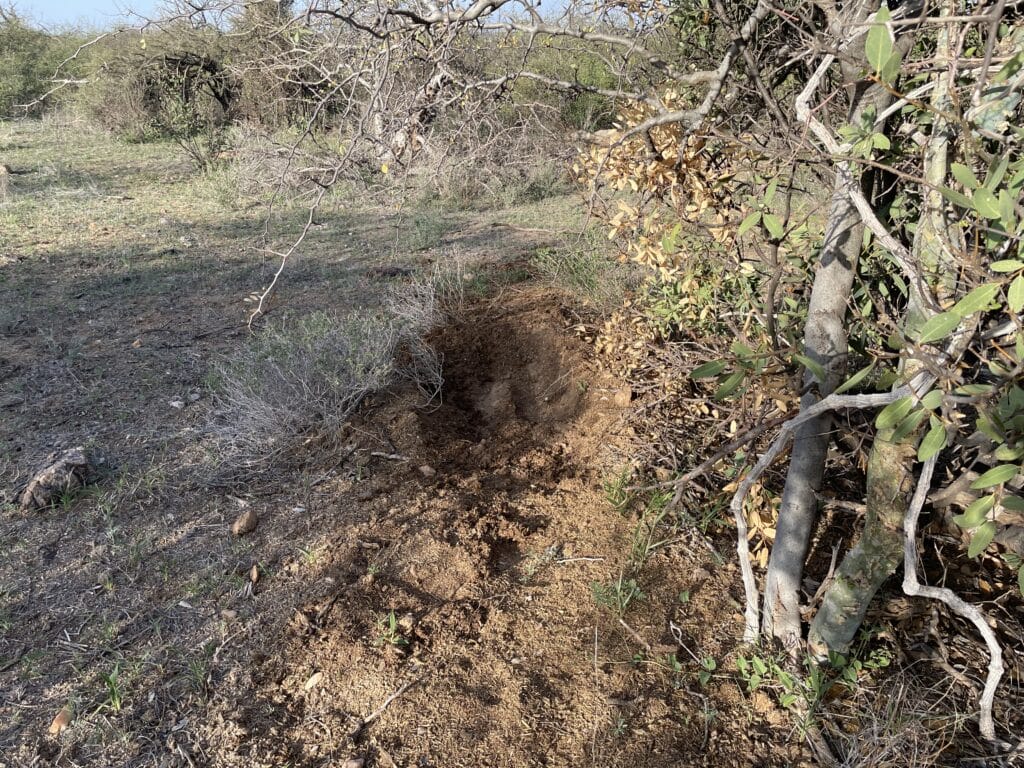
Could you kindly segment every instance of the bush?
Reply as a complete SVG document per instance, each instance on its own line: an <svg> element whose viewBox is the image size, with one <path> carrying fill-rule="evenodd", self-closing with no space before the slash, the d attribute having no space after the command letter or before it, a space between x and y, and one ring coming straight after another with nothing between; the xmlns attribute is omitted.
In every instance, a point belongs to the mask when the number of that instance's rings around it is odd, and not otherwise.
<svg viewBox="0 0 1024 768"><path fill-rule="evenodd" d="M366 395L385 386L392 377L396 334L391 322L359 312L340 316L319 312L266 325L243 349L216 364L217 414L214 430L234 459L257 464L295 448L304 438L333 432L348 418Z"/></svg>
<svg viewBox="0 0 1024 768"><path fill-rule="evenodd" d="M215 364L213 374L216 405L211 428L219 443L222 464L259 469L277 458L294 453L307 440L329 440L369 394L382 389L399 377L412 381L429 401L438 395L443 383L440 359L424 340L428 332L461 308L463 282L460 259L454 257L428 275L392 292L387 298L384 312L375 315L360 311L337 315L321 312L283 319L263 327L243 348Z"/></svg>
<svg viewBox="0 0 1024 768"><path fill-rule="evenodd" d="M0 7L0 117L15 114L18 110L19 105L26 105L40 98L54 87L52 80L58 67L79 42L74 34L54 35L32 27L17 15L14 10ZM39 114L45 105L39 104L28 109L29 114ZM74 72L66 69L61 76L73 78Z"/></svg>

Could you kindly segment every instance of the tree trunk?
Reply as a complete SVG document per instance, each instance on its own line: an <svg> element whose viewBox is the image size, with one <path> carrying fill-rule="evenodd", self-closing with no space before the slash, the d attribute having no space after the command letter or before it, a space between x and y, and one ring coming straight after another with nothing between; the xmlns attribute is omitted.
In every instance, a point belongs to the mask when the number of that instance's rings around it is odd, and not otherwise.
<svg viewBox="0 0 1024 768"><path fill-rule="evenodd" d="M762 631L792 651L799 646L802 638L800 587L811 534L817 517L817 507L832 424L831 415L804 423L795 435L777 527L766 577ZM864 232L860 217L837 177L817 273L812 289L804 338L804 354L825 369L825 381L818 381L810 371L805 371L801 409L805 409L834 391L845 378L848 343L845 320ZM848 123L859 124L870 106L879 114L893 101L889 90L872 81L858 80L868 68L860 41L853 39L845 49L844 81L851 84ZM844 39L846 30L861 28L879 3L869 1L850 6L845 12L828 3L829 25L837 39ZM865 172L861 183L869 192L871 175Z"/></svg>
<svg viewBox="0 0 1024 768"><path fill-rule="evenodd" d="M832 583L825 592L821 606L810 627L809 644L811 653L822 660L830 652L845 653L856 635L872 598L902 560L903 525L914 483L917 433L912 433L898 442L893 441L893 430L883 430L876 435L869 460L867 483L865 526L858 544L843 560ZM947 207L938 189L946 183L949 145L953 137L951 126L940 117L948 107L949 94L948 73L943 65L950 52L950 25L942 25L937 36L937 79L932 101L936 117L924 160L925 191L913 248L914 261L921 274L907 277L910 292L905 325L907 335L913 337L917 329L938 311L936 298L954 294L956 269L953 247L960 251L956 226L947 216ZM904 358L900 365L901 379L907 382L918 372L919 364L911 358ZM943 0L943 15L951 15L955 10L955 0Z"/></svg>
<svg viewBox="0 0 1024 768"><path fill-rule="evenodd" d="M799 427L795 435L775 539L767 572L764 603L763 631L766 636L775 636L788 648L794 648L802 638L799 590L810 534L815 520L832 420L831 415L824 415ZM842 380L846 369L847 336L844 322L863 236L863 224L849 197L837 181L833 194L827 230L813 286L805 331L804 354L824 368L827 380L819 383L810 371L805 371L804 384L807 391L801 400L801 409L806 409L834 390ZM858 105L854 112L855 120L862 110Z"/></svg>

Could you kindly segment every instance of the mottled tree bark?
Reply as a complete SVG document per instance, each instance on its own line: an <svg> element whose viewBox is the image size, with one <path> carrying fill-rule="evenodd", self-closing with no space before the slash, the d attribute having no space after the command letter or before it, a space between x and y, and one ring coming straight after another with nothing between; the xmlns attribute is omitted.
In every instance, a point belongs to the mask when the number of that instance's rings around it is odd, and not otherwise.
<svg viewBox="0 0 1024 768"><path fill-rule="evenodd" d="M876 435L869 458L864 529L857 544L842 561L810 628L809 645L814 656L825 659L829 651L845 653L854 639L872 599L887 578L891 577L902 559L904 518L908 510L914 479L918 433L914 432L899 441L893 440L893 430L882 430ZM948 105L949 93L948 74L942 64L950 54L949 25L943 25L938 33L936 55L938 72L932 102L936 115L924 160L925 189L913 250L918 276L908 276L909 296L905 327L908 336L913 337L919 327L938 311L936 297L948 297L954 293L957 255L963 251L958 242L959 232L948 216L947 205L938 189L947 182L949 144L953 138L951 126L940 117ZM907 382L917 373L919 367L912 358L904 358L900 365L901 378ZM954 0L943 0L943 14L950 15L956 10Z"/></svg>

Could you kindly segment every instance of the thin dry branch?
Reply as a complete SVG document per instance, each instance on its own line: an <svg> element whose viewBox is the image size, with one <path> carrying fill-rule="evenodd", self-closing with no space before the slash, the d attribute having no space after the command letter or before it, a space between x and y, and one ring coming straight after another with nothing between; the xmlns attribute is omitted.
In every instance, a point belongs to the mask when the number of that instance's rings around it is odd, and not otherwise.
<svg viewBox="0 0 1024 768"><path fill-rule="evenodd" d="M919 582L917 574L917 556L916 533L918 520L931 486L932 477L937 460L937 454L923 464L920 476L904 522L904 572L903 589L906 594L913 597L918 596L939 600L957 614L974 625L984 640L990 655L985 687L979 702L979 730L984 738L1005 748L1009 746L997 741L993 717L993 707L995 695L1004 671L1001 648L993 630L978 607L967 603L950 589L924 585Z"/></svg>

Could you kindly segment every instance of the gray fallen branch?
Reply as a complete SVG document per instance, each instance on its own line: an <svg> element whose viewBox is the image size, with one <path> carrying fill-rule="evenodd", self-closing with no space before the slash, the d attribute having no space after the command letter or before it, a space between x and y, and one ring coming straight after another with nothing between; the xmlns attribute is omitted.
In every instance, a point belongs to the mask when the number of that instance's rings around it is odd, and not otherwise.
<svg viewBox="0 0 1024 768"><path fill-rule="evenodd" d="M924 464L904 522L904 571L903 590L910 597L920 596L939 600L960 616L973 624L984 639L990 655L986 683L979 701L979 729L982 736L990 742L997 742L993 718L993 707L995 694L1004 671L1002 651L994 632L977 606L967 603L950 589L923 585L918 581L916 535L917 522L930 489L937 456L933 456Z"/></svg>

